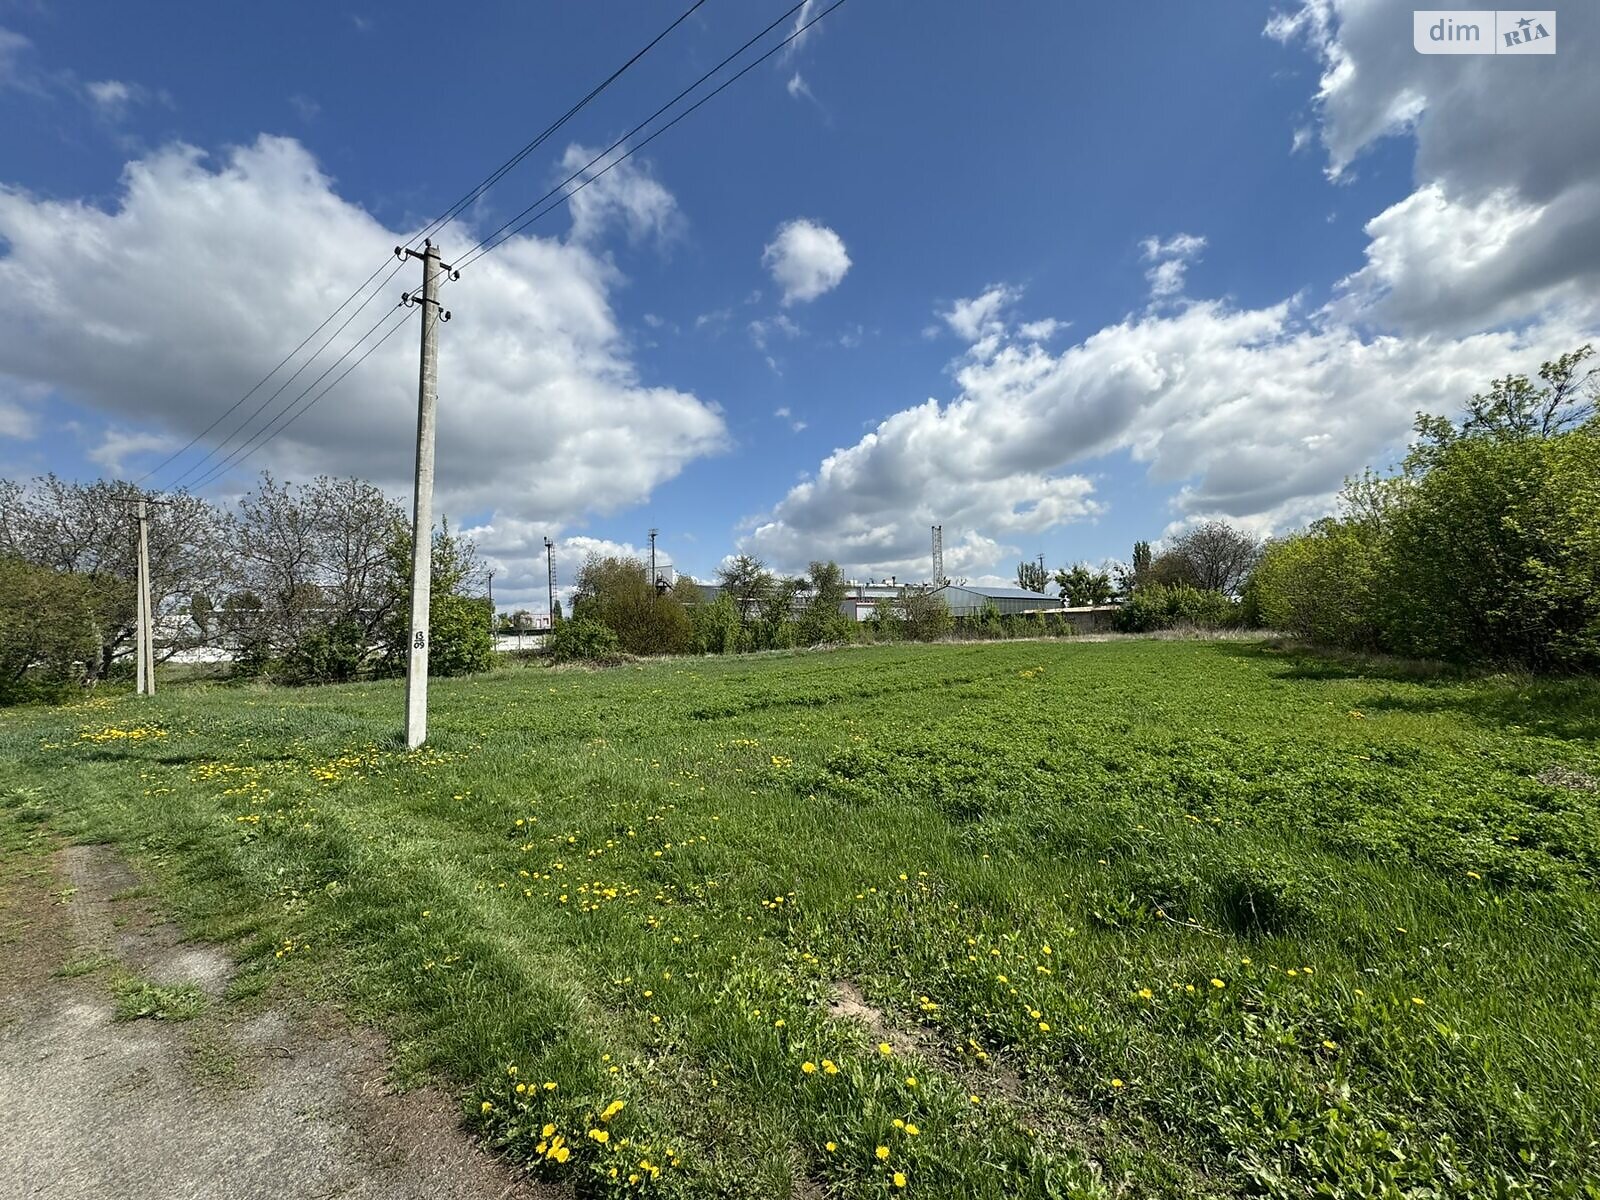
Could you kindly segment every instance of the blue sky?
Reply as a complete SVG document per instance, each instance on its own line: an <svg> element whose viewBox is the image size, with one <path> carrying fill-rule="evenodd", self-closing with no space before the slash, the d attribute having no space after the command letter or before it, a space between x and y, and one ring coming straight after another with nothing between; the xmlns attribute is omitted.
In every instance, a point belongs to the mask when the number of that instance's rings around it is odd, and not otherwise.
<svg viewBox="0 0 1600 1200"><path fill-rule="evenodd" d="M679 567L703 576L740 548L790 569L833 556L859 576L925 574L928 523L942 520L952 574L1007 577L1020 557L1099 561L1209 516L1270 533L1326 512L1343 476L1392 459L1416 409L1447 410L1493 374L1529 369L1595 330L1597 123L1590 7L1564 8L1554 58L1422 57L1410 48L1411 8L1387 3L1188 4L928 3L851 0L797 42L451 286L441 371L440 505L494 561L509 601L540 596L543 535L560 537L568 575L586 549L639 546L653 524ZM677 15L688 1L607 0L597 4L484 4L465 17L421 4L149 7L0 3L0 307L16 336L0 352L0 475L143 473L206 426L305 334L414 227L450 203ZM447 259L504 219L624 131L788 6L782 2L712 0L441 236ZM402 495L414 416L415 330L407 326L283 435L209 487L220 496L248 485L254 472L363 474ZM415 281L408 270L349 334ZM171 485L198 450L148 480Z"/></svg>

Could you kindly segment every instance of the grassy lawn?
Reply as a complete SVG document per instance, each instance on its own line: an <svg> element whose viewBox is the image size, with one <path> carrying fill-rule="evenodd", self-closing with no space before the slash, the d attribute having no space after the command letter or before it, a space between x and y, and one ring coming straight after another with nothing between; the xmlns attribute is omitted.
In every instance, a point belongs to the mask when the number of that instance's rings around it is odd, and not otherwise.
<svg viewBox="0 0 1600 1200"><path fill-rule="evenodd" d="M237 986L336 1001L389 1029L402 1079L438 1072L461 1086L469 1119L509 1154L589 1195L743 1196L1600 1196L1600 903L1600 688L1590 682L1404 679L1240 643L1129 642L885 648L735 660L678 661L592 673L530 669L435 685L430 746L415 755L398 749L399 682L297 691L201 686L0 715L0 802L13 858L34 827L120 844L195 931L233 943L244 964Z"/></svg>

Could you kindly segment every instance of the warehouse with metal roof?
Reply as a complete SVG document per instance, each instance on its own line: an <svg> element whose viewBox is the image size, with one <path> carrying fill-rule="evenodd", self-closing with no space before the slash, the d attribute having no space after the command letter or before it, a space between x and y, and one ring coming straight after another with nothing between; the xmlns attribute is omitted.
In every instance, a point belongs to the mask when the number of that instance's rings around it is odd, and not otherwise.
<svg viewBox="0 0 1600 1200"><path fill-rule="evenodd" d="M992 587L988 586L947 584L933 593L945 600L953 616L962 617L979 615L990 605L1002 615L1061 610L1062 598L1048 596L1042 593L1014 587Z"/></svg>

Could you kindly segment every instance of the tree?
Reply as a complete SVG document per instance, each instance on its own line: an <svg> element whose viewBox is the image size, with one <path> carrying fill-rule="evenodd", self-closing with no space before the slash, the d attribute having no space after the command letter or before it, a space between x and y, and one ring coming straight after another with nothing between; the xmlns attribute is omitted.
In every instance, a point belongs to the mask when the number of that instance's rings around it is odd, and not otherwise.
<svg viewBox="0 0 1600 1200"><path fill-rule="evenodd" d="M1525 375L1512 375L1492 380L1489 392L1472 395L1458 429L1448 418L1417 413L1415 428L1419 438L1406 462L1414 473L1434 464L1443 450L1460 439L1483 438L1499 442L1549 437L1581 426L1595 418L1600 366L1582 369L1585 362L1594 355L1593 346L1588 344L1541 365L1538 373L1545 386L1535 387Z"/></svg>
<svg viewBox="0 0 1600 1200"><path fill-rule="evenodd" d="M806 645L853 640L856 635L855 622L844 616L840 610L847 596L847 587L842 571L835 561L810 562L807 587L810 594L798 624L799 641Z"/></svg>
<svg viewBox="0 0 1600 1200"><path fill-rule="evenodd" d="M1124 599L1128 598L1140 587L1152 582L1152 556L1150 542L1141 540L1134 543L1131 564L1118 570L1118 589Z"/></svg>
<svg viewBox="0 0 1600 1200"><path fill-rule="evenodd" d="M136 610L136 538L132 512L141 492L126 481L75 482L50 475L36 478L26 485L9 481L0 486L0 552L34 565L83 577L92 595L99 648L87 670L90 682L108 672L116 658L133 653ZM149 506L147 537L157 656L160 660L201 643L200 630L186 619L194 593L218 594L225 588L224 517L214 506L197 497L179 494Z"/></svg>
<svg viewBox="0 0 1600 1200"><path fill-rule="evenodd" d="M0 705L63 691L84 680L86 667L95 664L100 646L94 589L84 576L34 565L12 556L0 557Z"/></svg>
<svg viewBox="0 0 1600 1200"><path fill-rule="evenodd" d="M1187 531L1175 539L1163 558L1169 561L1169 569L1182 572L1187 578L1157 580L1165 583L1186 582L1203 591L1216 591L1228 596L1237 595L1260 553L1260 543L1256 537L1220 521L1208 521ZM1159 577L1163 573L1153 567L1151 572Z"/></svg>
<svg viewBox="0 0 1600 1200"><path fill-rule="evenodd" d="M1113 597L1114 591L1109 571L1095 570L1084 563L1079 563L1069 568L1064 567L1057 570L1054 578L1068 607L1081 607L1108 604Z"/></svg>
<svg viewBox="0 0 1600 1200"><path fill-rule="evenodd" d="M1018 563L1016 574L1017 586L1024 590L1043 593L1048 581L1048 575L1043 563L1035 561L1023 561Z"/></svg>
<svg viewBox="0 0 1600 1200"><path fill-rule="evenodd" d="M394 632L409 619L410 562L394 559L401 545L409 556L410 539L402 509L376 487L362 480L318 477L305 484L280 483L264 472L256 487L240 499L229 529L238 562L234 584L254 601L235 610L237 618L251 617L254 625L234 627L232 648L244 655L282 658L290 664L289 674L297 683L351 679L364 668L372 651L382 645L391 656L406 634ZM434 579L441 578L441 564L435 561ZM447 577L455 567L446 563L443 570Z"/></svg>
<svg viewBox="0 0 1600 1200"><path fill-rule="evenodd" d="M481 589L486 575L473 541L461 535L451 535L446 521L433 534L430 581L428 675L460 675L486 671L494 665L493 642ZM382 674L403 675L409 662L412 537L404 524L396 529L388 546L387 591L394 597L381 631L383 655L378 668Z"/></svg>
<svg viewBox="0 0 1600 1200"><path fill-rule="evenodd" d="M573 612L574 619L585 618L604 624L615 633L624 652L639 655L685 653L693 644L693 627L681 602L672 593L658 594L649 581L647 566L637 558L590 555L578 573Z"/></svg>
<svg viewBox="0 0 1600 1200"><path fill-rule="evenodd" d="M763 601L767 600L776 585L775 578L761 559L750 555L741 554L724 564L718 571L718 584L731 596L745 623L755 620Z"/></svg>
<svg viewBox="0 0 1600 1200"><path fill-rule="evenodd" d="M954 621L948 605L943 597L932 591L912 590L905 595L900 605L906 636L917 641L930 642L948 635L954 627Z"/></svg>

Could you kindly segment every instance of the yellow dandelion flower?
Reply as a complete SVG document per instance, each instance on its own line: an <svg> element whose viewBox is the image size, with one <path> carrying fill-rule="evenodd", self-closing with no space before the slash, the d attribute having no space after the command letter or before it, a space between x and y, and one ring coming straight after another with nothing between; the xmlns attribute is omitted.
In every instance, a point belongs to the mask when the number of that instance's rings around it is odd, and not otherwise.
<svg viewBox="0 0 1600 1200"><path fill-rule="evenodd" d="M587 1136L598 1143L603 1144L609 1140L609 1132L603 1129L593 1128L588 1131Z"/></svg>
<svg viewBox="0 0 1600 1200"><path fill-rule="evenodd" d="M1051 1027L1048 1022L1040 1021L1038 1024L1038 1028L1040 1032L1049 1032Z"/></svg>
<svg viewBox="0 0 1600 1200"><path fill-rule="evenodd" d="M1411 998L1413 1004L1417 1006L1423 1006L1427 1003L1423 998L1415 996Z"/></svg>
<svg viewBox="0 0 1600 1200"><path fill-rule="evenodd" d="M541 1131L541 1137L547 1139L554 1135L557 1127L553 1124L546 1124Z"/></svg>
<svg viewBox="0 0 1600 1200"><path fill-rule="evenodd" d="M1139 990L1138 995L1141 999L1148 1000L1152 1000L1154 994L1151 988L1146 987Z"/></svg>
<svg viewBox="0 0 1600 1200"><path fill-rule="evenodd" d="M615 1117L627 1105L624 1100L618 1099L610 1103L600 1115L600 1121L608 1121Z"/></svg>
<svg viewBox="0 0 1600 1200"><path fill-rule="evenodd" d="M875 1155L880 1161L886 1161L890 1156L890 1151L889 1147L882 1145L876 1146Z"/></svg>
<svg viewBox="0 0 1600 1200"><path fill-rule="evenodd" d="M1114 1078L1110 1080L1110 1086L1114 1089L1120 1089L1125 1086L1124 1081L1119 1078Z"/></svg>
<svg viewBox="0 0 1600 1200"><path fill-rule="evenodd" d="M825 1148L827 1152L832 1153L837 1150L837 1143L830 1140L825 1143Z"/></svg>
<svg viewBox="0 0 1600 1200"><path fill-rule="evenodd" d="M880 1042L878 1045L878 1050L881 1055L885 1057L893 1056L893 1047L888 1042Z"/></svg>
<svg viewBox="0 0 1600 1200"><path fill-rule="evenodd" d="M894 1187L904 1189L907 1185L907 1178L904 1173L896 1171L893 1176Z"/></svg>
<svg viewBox="0 0 1600 1200"><path fill-rule="evenodd" d="M920 1132L920 1128L913 1123L908 1123L903 1127L906 1134L910 1136L917 1136Z"/></svg>
<svg viewBox="0 0 1600 1200"><path fill-rule="evenodd" d="M1322 1042L1322 1047L1328 1050L1333 1051L1338 1049L1338 1045L1335 1041L1328 1039L1324 1039Z"/></svg>
<svg viewBox="0 0 1600 1200"><path fill-rule="evenodd" d="M801 1068L802 1072L806 1074L812 1074L816 1072L818 1068L816 1063L808 1060L802 1063Z"/></svg>
<svg viewBox="0 0 1600 1200"><path fill-rule="evenodd" d="M552 1081L546 1081L543 1085L543 1089L548 1092L555 1092L558 1088L557 1082Z"/></svg>
<svg viewBox="0 0 1600 1200"><path fill-rule="evenodd" d="M484 1101L481 1105L481 1112L486 1114L492 1111L494 1106L493 1106L492 1102Z"/></svg>
<svg viewBox="0 0 1600 1200"><path fill-rule="evenodd" d="M834 1075L838 1073L839 1069L836 1063L829 1059L824 1059L821 1064L823 1072L829 1075Z"/></svg>
<svg viewBox="0 0 1600 1200"><path fill-rule="evenodd" d="M1226 986L1223 980L1217 978L1213 978L1209 981L1214 989L1222 989Z"/></svg>
<svg viewBox="0 0 1600 1200"><path fill-rule="evenodd" d="M917 1080L915 1076L907 1076L905 1082L908 1087L915 1088L917 1085Z"/></svg>

